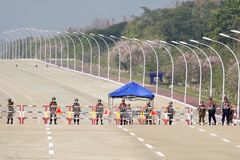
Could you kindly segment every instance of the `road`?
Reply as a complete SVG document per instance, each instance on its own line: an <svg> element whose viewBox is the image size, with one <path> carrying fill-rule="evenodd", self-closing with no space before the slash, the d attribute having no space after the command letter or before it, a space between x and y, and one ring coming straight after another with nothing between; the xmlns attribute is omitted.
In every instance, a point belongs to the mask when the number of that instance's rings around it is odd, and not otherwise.
<svg viewBox="0 0 240 160"><path fill-rule="evenodd" d="M24 126L19 124L15 118L13 125L7 125L4 118L0 120L0 159L3 160L9 159L14 160L25 160L29 159L34 160L62 160L69 159L73 160L77 159L90 160L98 159L106 160L114 159L139 160L144 159L155 160L159 159L176 160L209 159L226 160L224 159L234 160L238 159L240 155L240 127L232 126L201 126L195 125L191 127L187 126L184 122L175 122L174 126L160 125L137 125L125 126L109 125L106 121L103 126L92 126L89 120L82 120L79 125L68 125L65 119L58 119L58 125L44 125L42 119L26 119ZM52 96L56 96L58 103L62 106L72 104L73 99L78 97L82 106L86 107L95 104L97 99L101 98L106 106L108 99L107 94L121 86L119 84L99 79L86 75L51 66L46 67L46 64L37 61L21 60L17 61L11 60L6 61L0 61L0 71L1 75L0 82L0 104L6 104L6 100L10 97L14 100L16 104L39 105L48 104ZM169 100L161 97L157 97L156 102L156 106L166 106ZM127 102L136 105L142 105L146 102ZM184 112L183 105L173 102L177 106ZM5 117L3 112L1 116ZM116 100L115 104L119 103Z"/></svg>

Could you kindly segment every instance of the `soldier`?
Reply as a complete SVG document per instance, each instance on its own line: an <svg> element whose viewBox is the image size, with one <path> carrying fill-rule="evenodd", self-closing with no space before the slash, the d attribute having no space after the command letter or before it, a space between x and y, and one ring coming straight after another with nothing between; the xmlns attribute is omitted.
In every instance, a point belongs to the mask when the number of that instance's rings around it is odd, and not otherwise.
<svg viewBox="0 0 240 160"><path fill-rule="evenodd" d="M122 99L122 101L119 106L120 116L120 125L124 124L125 126L127 124L126 117L127 108L127 104L125 103L125 99Z"/></svg>
<svg viewBox="0 0 240 160"><path fill-rule="evenodd" d="M198 108L199 114L199 124L200 126L202 121L203 125L205 125L205 121L206 111L206 107L203 100L202 102L201 100L201 102Z"/></svg>
<svg viewBox="0 0 240 160"><path fill-rule="evenodd" d="M101 120L101 125L103 125L103 118L102 120L103 117L104 107L101 101L101 99L99 99L98 102L95 107L96 109L97 114L97 118L96 125L98 125L99 118L100 120L101 118L100 122Z"/></svg>
<svg viewBox="0 0 240 160"><path fill-rule="evenodd" d="M77 124L79 125L80 118L80 114L81 110L80 105L78 102L78 101L77 97L74 101L74 102L72 106L72 110L74 113L74 124L78 123Z"/></svg>
<svg viewBox="0 0 240 160"><path fill-rule="evenodd" d="M150 102L147 102L145 107L146 117L146 124L149 124L147 123L152 124L152 116L149 114L153 111L153 107L152 107Z"/></svg>
<svg viewBox="0 0 240 160"><path fill-rule="evenodd" d="M228 100L227 100L223 103L222 110L222 124L223 126L226 118L227 122L227 125L229 125L230 121L230 108L231 108L230 104Z"/></svg>
<svg viewBox="0 0 240 160"><path fill-rule="evenodd" d="M13 106L14 104L14 103L11 99L10 97L8 100L8 114L7 119L7 123L8 125L10 120L11 121L10 124L13 124L13 115L15 111Z"/></svg>
<svg viewBox="0 0 240 160"><path fill-rule="evenodd" d="M169 104L167 108L166 109L167 114L168 112L169 121L169 125L172 125L173 118L175 113L173 106L173 102L169 102Z"/></svg>
<svg viewBox="0 0 240 160"><path fill-rule="evenodd" d="M216 116L215 118L216 109L217 107L215 102L214 102L212 97L209 97L208 110L208 117L209 125L211 125L211 119L213 119L214 123L215 126L216 124Z"/></svg>
<svg viewBox="0 0 240 160"><path fill-rule="evenodd" d="M56 116L57 105L56 98L54 97L52 97L52 101L51 101L49 106L50 116L50 123L51 125L54 118L54 124L57 124L57 114Z"/></svg>

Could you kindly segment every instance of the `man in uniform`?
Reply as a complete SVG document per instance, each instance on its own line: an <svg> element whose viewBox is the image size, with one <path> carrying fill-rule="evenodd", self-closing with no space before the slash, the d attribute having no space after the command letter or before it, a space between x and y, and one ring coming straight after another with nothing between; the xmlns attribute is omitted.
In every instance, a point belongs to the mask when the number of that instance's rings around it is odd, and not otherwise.
<svg viewBox="0 0 240 160"><path fill-rule="evenodd" d="M102 120L103 117L104 107L101 101L101 99L99 99L98 102L95 107L96 109L97 114L97 118L96 125L98 125L98 122L100 118L101 124L102 126L103 124L103 118Z"/></svg>
<svg viewBox="0 0 240 160"><path fill-rule="evenodd" d="M74 102L72 106L72 110L74 113L74 124L78 123L77 124L79 125L80 118L80 114L81 110L80 105L78 102L78 101L77 97L74 101Z"/></svg>
<svg viewBox="0 0 240 160"><path fill-rule="evenodd" d="M153 107L152 107L150 102L147 102L145 107L146 117L146 124L152 124L153 123L152 120L152 116L149 114L153 111Z"/></svg>
<svg viewBox="0 0 240 160"><path fill-rule="evenodd" d="M13 124L13 115L15 111L13 106L14 104L14 103L11 99L10 97L8 100L8 110L7 123L7 124L11 123L9 124ZM12 122L9 122L10 121Z"/></svg>
<svg viewBox="0 0 240 160"><path fill-rule="evenodd" d="M212 97L209 97L208 110L208 117L209 125L211 125L211 119L213 119L214 123L215 126L216 124L216 119L215 115L216 111L216 107L217 107L215 102L214 102Z"/></svg>
<svg viewBox="0 0 240 160"><path fill-rule="evenodd" d="M54 120L54 124L57 124L57 114L56 116L57 105L56 98L54 97L52 97L52 101L51 101L49 106L50 116L50 123L51 125L53 120Z"/></svg>
<svg viewBox="0 0 240 160"><path fill-rule="evenodd" d="M230 102L227 100L225 100L222 107L222 124L223 126L226 118L227 122L227 125L229 125L230 121L230 107L231 109Z"/></svg>
<svg viewBox="0 0 240 160"><path fill-rule="evenodd" d="M173 102L169 102L169 104L167 108L166 109L167 114L168 112L169 121L169 125L172 125L172 123L175 111L174 110L173 106Z"/></svg>
<svg viewBox="0 0 240 160"><path fill-rule="evenodd" d="M125 126L127 123L126 118L127 118L126 114L127 110L127 104L125 103L125 99L122 99L122 101L119 106L120 116L120 125L124 124Z"/></svg>
<svg viewBox="0 0 240 160"><path fill-rule="evenodd" d="M205 125L205 121L206 111L206 107L203 100L202 102L201 100L201 102L198 108L199 114L199 124L200 126L202 122L204 126Z"/></svg>

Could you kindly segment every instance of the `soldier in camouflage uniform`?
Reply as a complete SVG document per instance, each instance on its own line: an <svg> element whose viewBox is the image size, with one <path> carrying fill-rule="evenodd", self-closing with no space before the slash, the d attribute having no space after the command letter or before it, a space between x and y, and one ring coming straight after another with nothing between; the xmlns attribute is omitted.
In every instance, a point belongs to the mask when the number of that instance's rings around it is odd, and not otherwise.
<svg viewBox="0 0 240 160"><path fill-rule="evenodd" d="M122 99L122 101L119 106L120 116L120 125L124 124L125 126L127 123L126 119L127 117L126 113L127 111L127 104L125 103L125 99Z"/></svg>
<svg viewBox="0 0 240 160"><path fill-rule="evenodd" d="M74 113L74 124L77 124L75 123L79 124L80 118L80 114L81 110L80 105L78 102L78 100L76 97L75 101L72 106L72 110Z"/></svg>
<svg viewBox="0 0 240 160"><path fill-rule="evenodd" d="M8 114L7 119L7 123L8 125L10 121L10 124L13 124L13 116L15 111L13 106L14 104L14 103L9 97L8 102Z"/></svg>
<svg viewBox="0 0 240 160"><path fill-rule="evenodd" d="M153 123L152 120L153 122L152 118L153 118L150 114L153 110L153 108L150 103L151 102L148 102L145 107L146 117L146 124L152 124Z"/></svg>
<svg viewBox="0 0 240 160"><path fill-rule="evenodd" d="M52 101L51 101L49 106L50 116L50 123L51 125L53 120L54 120L54 124L57 124L57 114L56 116L57 105L56 98L54 97L52 97Z"/></svg>
<svg viewBox="0 0 240 160"><path fill-rule="evenodd" d="M102 120L103 117L104 107L101 101L101 99L99 99L98 102L95 107L96 109L97 114L97 118L96 125L98 125L98 122L100 118L101 124L102 126L103 124L103 118Z"/></svg>

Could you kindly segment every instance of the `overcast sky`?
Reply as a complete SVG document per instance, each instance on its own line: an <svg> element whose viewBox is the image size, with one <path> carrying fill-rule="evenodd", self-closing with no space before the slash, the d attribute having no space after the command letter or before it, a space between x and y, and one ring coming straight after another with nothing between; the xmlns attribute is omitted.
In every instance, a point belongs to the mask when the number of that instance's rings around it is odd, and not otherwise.
<svg viewBox="0 0 240 160"><path fill-rule="evenodd" d="M69 27L84 27L89 25L93 23L94 19L98 18L103 19L109 18L110 19L114 18L119 22L123 16L140 15L143 11L139 8L145 6L151 9L170 7L173 7L177 1L182 1L180 0L0 0L0 32L24 27L31 27L35 28L52 30L52 29L61 31Z"/></svg>

